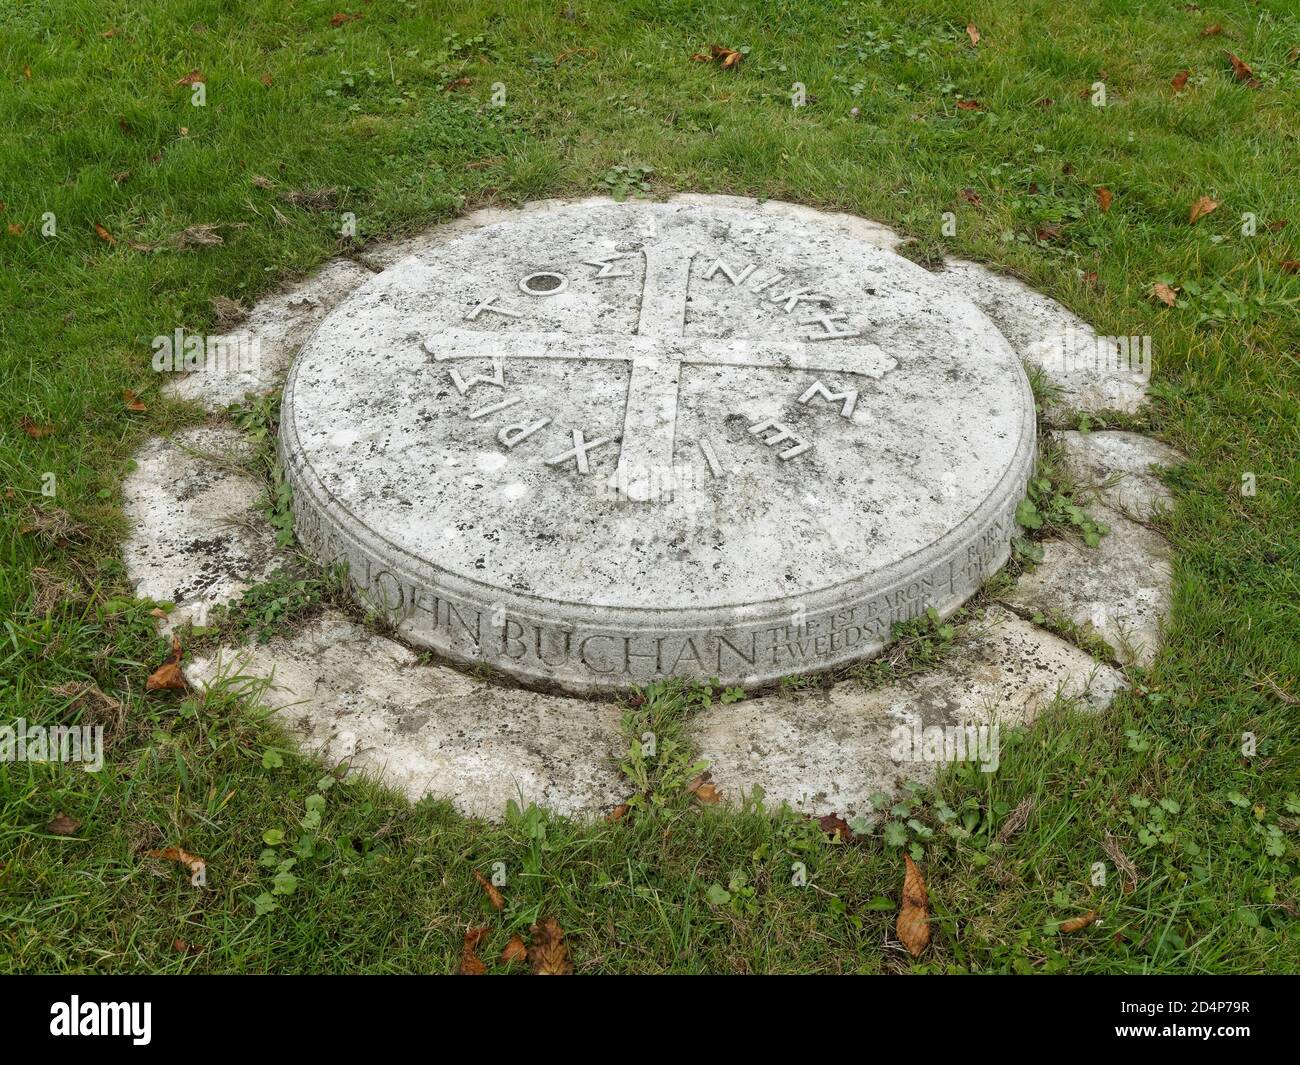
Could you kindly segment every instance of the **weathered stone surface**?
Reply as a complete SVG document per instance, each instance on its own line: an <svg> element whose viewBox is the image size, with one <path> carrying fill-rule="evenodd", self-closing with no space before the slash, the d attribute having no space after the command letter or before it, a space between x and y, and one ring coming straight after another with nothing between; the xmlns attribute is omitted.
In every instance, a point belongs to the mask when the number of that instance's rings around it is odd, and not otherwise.
<svg viewBox="0 0 1300 1065"><path fill-rule="evenodd" d="M1042 369L1051 384L1059 390L1058 399L1045 413L1049 424L1069 423L1071 412L1112 410L1133 413L1144 403L1151 367L1142 367L1137 351L1130 351L1126 359L1113 345L1103 341L1091 327L1054 300L1038 293L1017 279L998 274L981 265L958 260L948 260L940 276L949 287L977 304L998 326L1021 357Z"/></svg>
<svg viewBox="0 0 1300 1065"><path fill-rule="evenodd" d="M1162 621L1169 610L1172 576L1169 546L1159 534L1114 512L1107 509L1096 514L1111 529L1094 549L1070 540L1044 541L1045 560L1033 570L1023 573L1015 587L1001 598L1012 607L1031 616L1060 614L1082 627L1090 627L1115 650L1120 662L1145 666L1153 660L1160 646Z"/></svg>
<svg viewBox="0 0 1300 1065"><path fill-rule="evenodd" d="M163 629L191 619L201 624L208 608L232 600L251 584L264 578L277 565L273 532L257 506L263 490L258 480L238 468L250 452L240 432L226 428L203 427L182 432L173 439L151 438L136 456L137 468L127 476L123 488L125 514L134 528L123 549L125 566L138 596L177 604Z"/></svg>
<svg viewBox="0 0 1300 1065"><path fill-rule="evenodd" d="M737 800L759 785L771 804L786 802L805 813L855 815L869 812L868 796L878 792L895 794L907 780L932 780L937 763L894 758L900 737L914 736L916 727L994 724L1006 729L1028 723L1058 695L1092 709L1103 709L1125 685L1122 675L1071 645L995 606L987 612L976 634L955 648L942 666L883 689L867 690L855 682L840 682L829 691L757 698L728 705L714 705L692 721L692 734L726 799Z"/></svg>
<svg viewBox="0 0 1300 1065"><path fill-rule="evenodd" d="M464 814L500 820L508 800L535 802L561 814L599 814L626 798L627 786L618 775L616 759L625 749L618 709L612 705L539 694L479 681L447 667L420 664L410 649L355 624L340 614L327 612L299 634L197 660L185 668L191 683L203 686L225 684L277 712L277 718L302 741L304 748L331 763L346 761L353 769L371 773L415 799L427 794L452 800Z"/></svg>
<svg viewBox="0 0 1300 1065"><path fill-rule="evenodd" d="M1054 434L1062 445L1065 471L1094 500L1129 516L1144 520L1170 505L1172 494L1153 471L1153 467L1173 467L1185 461L1185 457L1174 448L1160 441L1136 433L1109 431L1084 433L1069 431Z"/></svg>
<svg viewBox="0 0 1300 1065"><path fill-rule="evenodd" d="M217 367L179 376L167 384L163 391L176 397L201 402L207 410L220 410L250 393L260 394L281 386L294 356L311 333L338 303L374 275L350 260L331 261L312 276L258 302L238 329L217 338L233 356L219 359Z"/></svg>
<svg viewBox="0 0 1300 1065"><path fill-rule="evenodd" d="M878 249L887 231L859 220L783 205L693 197L665 204L596 201L542 206L430 243L359 290L327 318L295 363L286 391L280 438L304 541L325 558L345 558L358 588L412 640L463 661L484 660L512 676L584 690L612 689L676 674L747 684L828 666L878 651L894 623L934 609L949 614L1004 560L1035 444L1032 402L1017 355L980 311L916 264Z"/></svg>

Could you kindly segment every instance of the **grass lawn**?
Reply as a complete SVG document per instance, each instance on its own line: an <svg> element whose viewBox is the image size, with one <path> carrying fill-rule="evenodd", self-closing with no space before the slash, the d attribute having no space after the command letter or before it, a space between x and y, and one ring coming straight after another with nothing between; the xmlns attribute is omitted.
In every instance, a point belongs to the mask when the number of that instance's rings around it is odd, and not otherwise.
<svg viewBox="0 0 1300 1065"><path fill-rule="evenodd" d="M1300 493L1300 272L1300 172L1300 14L1294 0L1134 0L945 2L487 0L477 4L261 0L27 0L0 10L0 720L70 724L93 712L68 684L93 684L125 707L104 770L0 762L0 970L11 972L455 972L467 926L489 925L485 959L543 914L559 920L579 972L1276 972L1300 970ZM856 212L916 237L907 252L927 261L948 253L997 264L1063 302L1105 334L1154 336L1153 405L1135 424L1191 456L1171 480L1178 506L1162 527L1177 552L1167 649L1106 714L1091 719L1062 710L1007 740L997 774L955 769L893 813L891 828L839 845L789 811L699 806L681 787L690 751L627 767L654 799L618 822L575 823L524 810L498 826L461 818L444 801L415 803L292 754L273 726L230 698L143 692L167 648L123 578L120 485L142 440L202 420L199 410L163 398L150 363L154 335L213 330L217 295L245 302L366 241L425 228L480 205L622 190L646 182L651 196L694 190L783 199ZM934 908L933 946L914 961L892 941L905 848L919 856ZM653 727L670 740L703 692L667 689L629 712L629 736ZM207 858L207 889L140 851L176 845ZM506 909L494 914L472 873L507 866ZM689 59L714 41L746 52L735 72ZM1108 835L1135 866L1134 880L1119 874L1103 847ZM1033 814L1020 832L1003 833L1009 813L1032 796ZM1056 924L1092 909L1104 920L1070 935ZM789 883L794 860L806 863L814 891ZM170 238L212 224L221 243ZM46 829L57 812L81 822L69 836ZM1252 67L1256 84L1235 77L1227 51ZM1151 296L1159 280L1179 291L1172 308ZM1188 211L1204 195L1219 206L1193 224ZM290 883L267 850L296 855ZM207 91L203 107L183 80L197 70ZM340 237L341 213L356 214L357 237ZM807 107L790 106L793 82L806 85ZM1096 861L1110 867L1104 887L1090 882Z"/></svg>

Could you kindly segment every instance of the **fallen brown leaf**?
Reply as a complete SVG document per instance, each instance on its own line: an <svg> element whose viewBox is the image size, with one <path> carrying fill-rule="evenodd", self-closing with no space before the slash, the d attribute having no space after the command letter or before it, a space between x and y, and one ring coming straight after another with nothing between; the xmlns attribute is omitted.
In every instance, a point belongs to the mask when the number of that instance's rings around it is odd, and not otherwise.
<svg viewBox="0 0 1300 1065"><path fill-rule="evenodd" d="M1300 273L1300 260L1282 260L1280 264L1282 271L1290 273Z"/></svg>
<svg viewBox="0 0 1300 1065"><path fill-rule="evenodd" d="M52 424L39 424L27 415L20 417L19 426L25 434L34 439L42 439L52 434L56 427Z"/></svg>
<svg viewBox="0 0 1300 1065"><path fill-rule="evenodd" d="M474 870L473 875L486 894L487 894L493 908L499 911L504 907L504 899L498 888L480 874L478 870Z"/></svg>
<svg viewBox="0 0 1300 1065"><path fill-rule="evenodd" d="M1047 223L1035 228L1034 233L1035 239L1042 242L1049 242L1060 237L1062 233L1062 226L1054 223Z"/></svg>
<svg viewBox="0 0 1300 1065"><path fill-rule="evenodd" d="M196 69L181 77L175 84L178 86L190 86L206 81L200 70Z"/></svg>
<svg viewBox="0 0 1300 1065"><path fill-rule="evenodd" d="M118 34L119 30L115 27L113 27L99 35L104 38L113 38Z"/></svg>
<svg viewBox="0 0 1300 1065"><path fill-rule="evenodd" d="M909 855L905 855L905 877L903 886L902 903L896 925L896 932L900 941L912 956L918 956L930 942L929 910L928 895L923 876Z"/></svg>
<svg viewBox="0 0 1300 1065"><path fill-rule="evenodd" d="M50 834L62 836L73 836L81 826L81 822L60 812L45 826L45 830Z"/></svg>
<svg viewBox="0 0 1300 1065"><path fill-rule="evenodd" d="M719 45L715 44L710 46L710 54L713 59L718 61L722 69L732 70L737 68L744 57L741 52Z"/></svg>
<svg viewBox="0 0 1300 1065"><path fill-rule="evenodd" d="M123 391L123 402L127 410L134 412L145 412L149 408L138 397L134 391L129 389Z"/></svg>
<svg viewBox="0 0 1300 1065"><path fill-rule="evenodd" d="M1217 24L1212 24L1204 28L1201 34L1202 37L1208 37L1221 35L1223 31L1222 26L1216 23Z"/></svg>
<svg viewBox="0 0 1300 1065"><path fill-rule="evenodd" d="M1162 282L1158 282L1153 285L1152 289L1154 296L1167 306L1171 307L1175 306L1177 298L1176 291L1166 283Z"/></svg>
<svg viewBox="0 0 1300 1065"><path fill-rule="evenodd" d="M700 803L708 805L717 804L720 800L721 796L716 787L711 781L712 773L707 770L694 778L687 786L687 790L692 793Z"/></svg>
<svg viewBox="0 0 1300 1065"><path fill-rule="evenodd" d="M1101 213L1108 213L1112 204L1113 196L1112 192L1106 187L1102 186L1095 189L1095 191Z"/></svg>
<svg viewBox="0 0 1300 1065"><path fill-rule="evenodd" d="M329 21L330 26L336 28L347 22L360 19L362 14L352 14L340 12L333 15Z"/></svg>
<svg viewBox="0 0 1300 1065"><path fill-rule="evenodd" d="M818 819L819 826L822 832L833 836L843 842L850 842L853 838L853 833L848 823L834 811L829 815L823 816Z"/></svg>
<svg viewBox="0 0 1300 1065"><path fill-rule="evenodd" d="M966 30L967 35L973 46L978 45L981 39L981 34L977 27L972 23L968 23Z"/></svg>
<svg viewBox="0 0 1300 1065"><path fill-rule="evenodd" d="M486 927L470 928L465 934L460 962L459 975L484 975L486 971L486 966L476 953L479 943L489 933L490 929Z"/></svg>
<svg viewBox="0 0 1300 1065"><path fill-rule="evenodd" d="M1257 88L1260 84L1251 67L1234 54L1225 51L1225 55L1231 64L1234 75L1238 81L1245 83L1249 88Z"/></svg>
<svg viewBox="0 0 1300 1065"><path fill-rule="evenodd" d="M269 87L273 85L273 77L269 74L265 74L261 76L260 81L264 86Z"/></svg>
<svg viewBox="0 0 1300 1065"><path fill-rule="evenodd" d="M196 886L201 886L205 883L206 873L206 859L193 855L179 847L169 847L161 850L149 850L145 851L146 856L178 863L186 867L191 872L191 885Z"/></svg>
<svg viewBox="0 0 1300 1065"><path fill-rule="evenodd" d="M960 196L966 203L977 206L981 204L982 200L978 193L971 187L961 189Z"/></svg>
<svg viewBox="0 0 1300 1065"><path fill-rule="evenodd" d="M968 111L978 111L983 109L983 105L980 101L972 99L963 99L956 102L956 108Z"/></svg>
<svg viewBox="0 0 1300 1065"><path fill-rule="evenodd" d="M1175 92L1181 92L1185 87L1191 72L1185 69L1178 72L1171 81L1171 85Z"/></svg>
<svg viewBox="0 0 1300 1065"><path fill-rule="evenodd" d="M522 938L516 934L511 937L500 957L501 963L508 964L527 961L528 956L528 950Z"/></svg>
<svg viewBox="0 0 1300 1065"><path fill-rule="evenodd" d="M178 937L173 939L171 946L175 952L183 954L188 953L190 949L190 944L184 938Z"/></svg>
<svg viewBox="0 0 1300 1065"><path fill-rule="evenodd" d="M444 91L455 91L461 88L468 87L472 82L468 76L463 76L450 82L444 87Z"/></svg>
<svg viewBox="0 0 1300 1065"><path fill-rule="evenodd" d="M146 681L146 691L165 690L185 690L188 686L180 665L182 649L179 639L173 634L172 639L172 651L165 663L153 672Z"/></svg>
<svg viewBox="0 0 1300 1065"><path fill-rule="evenodd" d="M22 225L19 223L7 223L7 231L10 236L21 236L24 230Z"/></svg>
<svg viewBox="0 0 1300 1065"><path fill-rule="evenodd" d="M534 975L572 975L573 967L561 927L553 918L547 917L531 926L532 945L528 953Z"/></svg>
<svg viewBox="0 0 1300 1065"><path fill-rule="evenodd" d="M116 245L118 240L101 224L95 222L94 229L99 238L110 245Z"/></svg>
<svg viewBox="0 0 1300 1065"><path fill-rule="evenodd" d="M1189 218L1189 224L1197 222L1201 218L1216 210L1219 205L1218 202L1207 196L1202 196L1190 207Z"/></svg>
<svg viewBox="0 0 1300 1065"><path fill-rule="evenodd" d="M606 821L611 822L617 822L627 815L630 810L630 805L627 803L620 803L606 816Z"/></svg>
<svg viewBox="0 0 1300 1065"><path fill-rule="evenodd" d="M1058 931L1062 933L1071 933L1079 931L1087 927L1097 919L1098 915L1096 911L1091 911L1081 916L1061 923L1058 927Z"/></svg>

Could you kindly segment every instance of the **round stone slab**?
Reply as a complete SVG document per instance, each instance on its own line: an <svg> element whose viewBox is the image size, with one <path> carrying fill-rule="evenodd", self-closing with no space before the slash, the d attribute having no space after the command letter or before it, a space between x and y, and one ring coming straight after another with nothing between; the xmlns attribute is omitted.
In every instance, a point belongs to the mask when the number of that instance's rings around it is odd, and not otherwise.
<svg viewBox="0 0 1300 1065"><path fill-rule="evenodd" d="M462 662L485 663L523 681L580 691L616 689L677 675L749 686L870 656L888 642L894 625L934 611L950 614L1005 560L1035 448L1034 406L1025 373L1007 341L979 310L918 265L872 245L870 223L781 204L694 197L666 203L554 202L430 244L360 287L325 319L294 363L285 391L280 441L302 540L325 561L343 560L359 593L411 640Z"/></svg>

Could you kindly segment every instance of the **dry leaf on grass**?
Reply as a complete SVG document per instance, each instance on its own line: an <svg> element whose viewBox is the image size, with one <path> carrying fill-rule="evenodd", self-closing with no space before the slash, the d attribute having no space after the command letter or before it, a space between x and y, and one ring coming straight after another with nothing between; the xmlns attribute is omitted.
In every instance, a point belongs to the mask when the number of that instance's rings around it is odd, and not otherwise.
<svg viewBox="0 0 1300 1065"><path fill-rule="evenodd" d="M1189 218L1189 223L1194 223L1207 215L1217 209L1219 203L1208 196L1202 196L1190 207Z"/></svg>
<svg viewBox="0 0 1300 1065"><path fill-rule="evenodd" d="M1071 933L1079 931L1089 926L1097 919L1098 915L1095 911L1091 911L1081 916L1061 923L1058 927L1058 931L1062 933Z"/></svg>
<svg viewBox="0 0 1300 1065"><path fill-rule="evenodd" d="M977 206L981 204L982 200L978 193L971 187L961 189L960 196L966 203Z"/></svg>
<svg viewBox="0 0 1300 1065"><path fill-rule="evenodd" d="M1171 85L1175 92L1181 92L1185 87L1191 72L1185 69L1178 72L1171 81Z"/></svg>
<svg viewBox="0 0 1300 1065"><path fill-rule="evenodd" d="M909 855L905 855L905 875L901 905L896 925L896 932L900 941L912 956L918 956L930 942L929 909L928 894L923 876Z"/></svg>
<svg viewBox="0 0 1300 1065"><path fill-rule="evenodd" d="M336 28L347 22L361 19L362 15L358 13L345 13L341 12L333 15L329 21L330 26Z"/></svg>
<svg viewBox="0 0 1300 1065"><path fill-rule="evenodd" d="M983 109L983 105L980 101L972 99L964 99L956 101L956 108L968 111L978 111Z"/></svg>
<svg viewBox="0 0 1300 1065"><path fill-rule="evenodd" d="M511 937L500 958L502 963L509 964L526 961L528 957L528 950L522 938L516 934Z"/></svg>
<svg viewBox="0 0 1300 1065"><path fill-rule="evenodd" d="M126 409L133 412L144 412L148 410L147 405L142 402L134 391L129 389L123 391L123 402Z"/></svg>
<svg viewBox="0 0 1300 1065"><path fill-rule="evenodd" d="M1289 273L1300 273L1300 260L1289 260L1281 260L1280 266L1283 271Z"/></svg>
<svg viewBox="0 0 1300 1065"><path fill-rule="evenodd" d="M51 424L40 424L24 414L19 421L19 426L25 434L34 439L42 439L55 432L55 426Z"/></svg>
<svg viewBox="0 0 1300 1065"><path fill-rule="evenodd" d="M484 975L486 971L486 966L476 953L479 944L490 931L488 927L470 928L465 934L460 961L459 975Z"/></svg>
<svg viewBox="0 0 1300 1065"><path fill-rule="evenodd" d="M161 850L148 850L144 853L149 857L175 862L187 868L191 874L190 882L193 886L200 887L206 885L206 860L202 858L189 853L180 847L169 847Z"/></svg>
<svg viewBox="0 0 1300 1065"><path fill-rule="evenodd" d="M722 69L729 70L736 70L743 59L743 53L717 44L711 44L708 54L698 53L691 55L691 60L697 62L710 62L717 61Z"/></svg>
<svg viewBox="0 0 1300 1065"><path fill-rule="evenodd" d="M720 802L721 796L715 785L711 782L712 772L707 770L694 778L687 786L687 790L692 793L701 804L712 805Z"/></svg>
<svg viewBox="0 0 1300 1065"><path fill-rule="evenodd" d="M1106 187L1097 187L1095 191L1100 209L1102 213L1108 213L1112 204L1113 196L1112 192Z"/></svg>
<svg viewBox="0 0 1300 1065"><path fill-rule="evenodd" d="M1176 290L1164 282L1158 282L1153 285L1152 291L1154 296L1167 306L1171 307L1175 306L1177 298Z"/></svg>
<svg viewBox="0 0 1300 1065"><path fill-rule="evenodd" d="M1200 35L1203 37L1208 37L1221 35L1223 31L1222 26L1216 23L1205 27Z"/></svg>
<svg viewBox="0 0 1300 1065"><path fill-rule="evenodd" d="M981 39L981 34L977 27L972 23L968 23L966 30L967 35L973 46L978 45Z"/></svg>
<svg viewBox="0 0 1300 1065"><path fill-rule="evenodd" d="M848 823L834 811L830 814L818 818L819 827L822 832L833 836L843 842L851 842L854 838L853 833Z"/></svg>
<svg viewBox="0 0 1300 1065"><path fill-rule="evenodd" d="M480 874L478 870L474 870L473 875L484 891L487 894L493 908L499 911L504 907L504 899L498 888Z"/></svg>
<svg viewBox="0 0 1300 1065"><path fill-rule="evenodd" d="M172 650L167 660L148 677L146 684L146 691L165 690L185 690L188 686L180 666L182 647L178 638L172 635Z"/></svg>
<svg viewBox="0 0 1300 1065"><path fill-rule="evenodd" d="M110 245L117 245L117 240L102 224L94 223L94 230L99 238Z"/></svg>
<svg viewBox="0 0 1300 1065"><path fill-rule="evenodd" d="M176 81L175 85L188 87L205 81L204 77L199 69L195 69Z"/></svg>
<svg viewBox="0 0 1300 1065"><path fill-rule="evenodd" d="M628 803L621 803L614 808L606 817L606 821L611 822L617 822L627 815L631 808Z"/></svg>
<svg viewBox="0 0 1300 1065"><path fill-rule="evenodd" d="M60 812L46 824L45 829L50 834L62 836L73 836L81 826L81 822Z"/></svg>
<svg viewBox="0 0 1300 1065"><path fill-rule="evenodd" d="M572 975L573 967L561 927L553 918L547 917L531 926L532 945L528 953L534 975Z"/></svg>
<svg viewBox="0 0 1300 1065"><path fill-rule="evenodd" d="M1250 88L1259 88L1261 83L1256 77L1251 67L1234 54L1225 51L1225 55L1231 64L1236 80L1245 84Z"/></svg>

